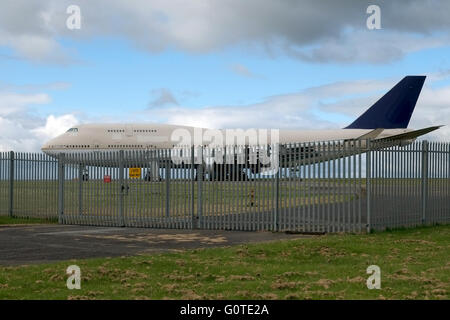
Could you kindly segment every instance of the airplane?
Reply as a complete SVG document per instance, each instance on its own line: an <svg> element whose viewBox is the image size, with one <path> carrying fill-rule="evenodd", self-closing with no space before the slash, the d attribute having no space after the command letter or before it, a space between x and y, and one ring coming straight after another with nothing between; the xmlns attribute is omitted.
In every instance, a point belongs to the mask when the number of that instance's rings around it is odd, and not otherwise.
<svg viewBox="0 0 450 320"><path fill-rule="evenodd" d="M411 143L418 137L438 129L442 126L434 126L415 130L407 128L425 80L426 76L406 76L352 123L343 129L325 130L278 130L277 142L285 149L291 147L295 154L307 154L302 156L302 164L324 161L343 156L326 152L323 145L319 148L315 143L326 141L342 141L341 147L360 145L362 149L353 148L355 153L362 153L368 151L365 142L369 139L378 143L378 148L387 147L397 145L401 146ZM45 153L53 157L57 157L62 154L68 157L85 153L89 154L102 152L109 155L111 151L123 150L127 152L142 150L148 151L174 148L180 144L180 134L173 134L181 131L191 136L200 133L206 132L211 129L164 124L119 124L82 124L72 128L63 134L45 143L41 149ZM224 177L236 176L245 179L245 175L234 175L231 166L220 164L210 164L206 170L210 172L216 170L222 170L229 173L224 173ZM165 165L159 161L152 161L152 172L159 172L159 168ZM253 170L261 166L252 166L247 163L238 169L249 168ZM266 144L270 145L274 141L272 134L267 137ZM207 142L201 141L201 145L207 146L213 143L214 138ZM311 143L309 150L305 147L299 147L299 144ZM247 138L243 144L248 147L253 143ZM213 131L226 135L227 129ZM189 144L195 147L196 139L190 139ZM151 179L159 179L159 173L155 173Z"/></svg>

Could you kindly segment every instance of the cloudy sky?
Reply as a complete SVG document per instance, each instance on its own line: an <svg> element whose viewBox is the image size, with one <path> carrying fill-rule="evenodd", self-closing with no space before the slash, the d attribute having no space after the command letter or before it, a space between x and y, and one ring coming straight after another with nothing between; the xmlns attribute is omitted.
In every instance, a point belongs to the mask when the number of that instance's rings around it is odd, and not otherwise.
<svg viewBox="0 0 450 320"><path fill-rule="evenodd" d="M431 140L450 141L450 1L426 0L383 1L329 0L314 1L286 0L57 0L3 0L0 14L0 150L37 151L46 140L63 132L77 123L108 122L155 122L192 125L214 128L338 128L347 125L405 75L428 75L410 124L412 128L442 124L447 126L426 137ZM381 8L381 30L368 30L366 23L368 6L374 4ZM81 29L69 29L67 8L72 5L78 5L81 15Z"/></svg>

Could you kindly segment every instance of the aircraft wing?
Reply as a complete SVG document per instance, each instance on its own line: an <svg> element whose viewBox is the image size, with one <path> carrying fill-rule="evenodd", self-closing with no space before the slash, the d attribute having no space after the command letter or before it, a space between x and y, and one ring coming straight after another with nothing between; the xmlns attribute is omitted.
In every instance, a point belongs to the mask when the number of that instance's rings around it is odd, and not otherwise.
<svg viewBox="0 0 450 320"><path fill-rule="evenodd" d="M375 139L377 137L382 133L384 129L382 128L377 128L379 129L375 129L357 138L357 140Z"/></svg>
<svg viewBox="0 0 450 320"><path fill-rule="evenodd" d="M382 142L382 141L403 140L409 140L414 139L418 137L439 129L442 125L438 126L434 126L421 129L408 132L400 134L387 137L388 138L376 139L376 141ZM371 133L370 131L369 134Z"/></svg>

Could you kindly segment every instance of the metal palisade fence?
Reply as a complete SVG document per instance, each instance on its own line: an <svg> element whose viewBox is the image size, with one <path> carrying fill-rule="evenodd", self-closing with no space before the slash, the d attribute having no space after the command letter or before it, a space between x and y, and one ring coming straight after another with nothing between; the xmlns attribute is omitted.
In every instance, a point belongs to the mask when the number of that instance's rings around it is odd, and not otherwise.
<svg viewBox="0 0 450 320"><path fill-rule="evenodd" d="M41 153L4 152L0 152L0 215L7 215L16 217L52 219L57 217L58 183L58 160Z"/></svg>
<svg viewBox="0 0 450 320"><path fill-rule="evenodd" d="M375 151L369 152L367 171L368 194L370 227L376 229L392 228L406 226L414 226L423 224L444 223L450 222L450 143L420 141L403 147L397 146L389 148L380 148L375 141L371 143Z"/></svg>
<svg viewBox="0 0 450 320"><path fill-rule="evenodd" d="M163 150L70 153L61 155L56 159L42 154L20 153L0 153L0 215L59 219L60 223L90 225L196 229L263 230L305 232L358 232L397 227L450 222L450 143L420 141L401 146L394 146L388 141L351 140L262 146L231 146L220 148L198 147L181 147Z"/></svg>

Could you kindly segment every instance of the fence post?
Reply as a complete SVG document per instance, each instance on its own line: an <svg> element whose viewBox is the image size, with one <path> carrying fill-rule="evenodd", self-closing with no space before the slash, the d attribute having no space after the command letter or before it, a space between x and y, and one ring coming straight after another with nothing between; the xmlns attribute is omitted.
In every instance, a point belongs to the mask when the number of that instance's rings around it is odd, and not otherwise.
<svg viewBox="0 0 450 320"><path fill-rule="evenodd" d="M166 165L165 177L166 181L166 201L165 206L166 214L166 218L170 218L170 186L171 170L171 166L170 151L166 150L165 153L165 157L166 157L165 161Z"/></svg>
<svg viewBox="0 0 450 320"><path fill-rule="evenodd" d="M369 138L366 143L367 151L368 149L366 156L366 189L367 211L367 223L366 227L367 229L367 233L370 233L371 229L371 177L371 165L372 167L371 158L371 142Z"/></svg>
<svg viewBox="0 0 450 320"><path fill-rule="evenodd" d="M83 201L82 192L82 187L84 175L83 172L83 165L81 164L80 163L78 167L79 173L78 171L79 187L78 185L79 189L78 192L79 214L81 217L82 213L82 199Z"/></svg>
<svg viewBox="0 0 450 320"><path fill-rule="evenodd" d="M428 192L428 141L424 140L422 143L422 173L421 171L422 177L421 181L422 187L422 224L426 224L426 216Z"/></svg>
<svg viewBox="0 0 450 320"><path fill-rule="evenodd" d="M13 215L13 201L14 197L13 193L14 187L13 189L14 181L14 152L12 151L10 151L10 167L9 186L9 215L12 219Z"/></svg>
<svg viewBox="0 0 450 320"><path fill-rule="evenodd" d="M58 158L58 223L61 224L64 222L64 191L65 169L64 160L65 162L65 155L63 152Z"/></svg>
<svg viewBox="0 0 450 320"><path fill-rule="evenodd" d="M194 145L192 145L191 148L191 171L190 169L191 177L190 199L191 213L191 229L195 229L196 227L196 222L197 218L195 214L195 176L194 172L195 168Z"/></svg>
<svg viewBox="0 0 450 320"><path fill-rule="evenodd" d="M201 228L202 226L202 196L202 192L203 170L203 148L201 145L198 149L199 153L198 154L199 159L198 163L197 172L197 221L197 228Z"/></svg>
<svg viewBox="0 0 450 320"><path fill-rule="evenodd" d="M282 156L280 152L280 149L279 144L275 144L275 148L276 149L271 152L275 152L275 156L278 157L278 165L275 178L275 208L273 226L273 231L278 231L279 223L279 202L280 194L279 190L280 180L280 164Z"/></svg>
<svg viewBox="0 0 450 320"><path fill-rule="evenodd" d="M120 149L119 154L119 186L120 190L119 195L119 223L121 227L125 227L124 214L124 194L126 186L124 184L124 151Z"/></svg>

